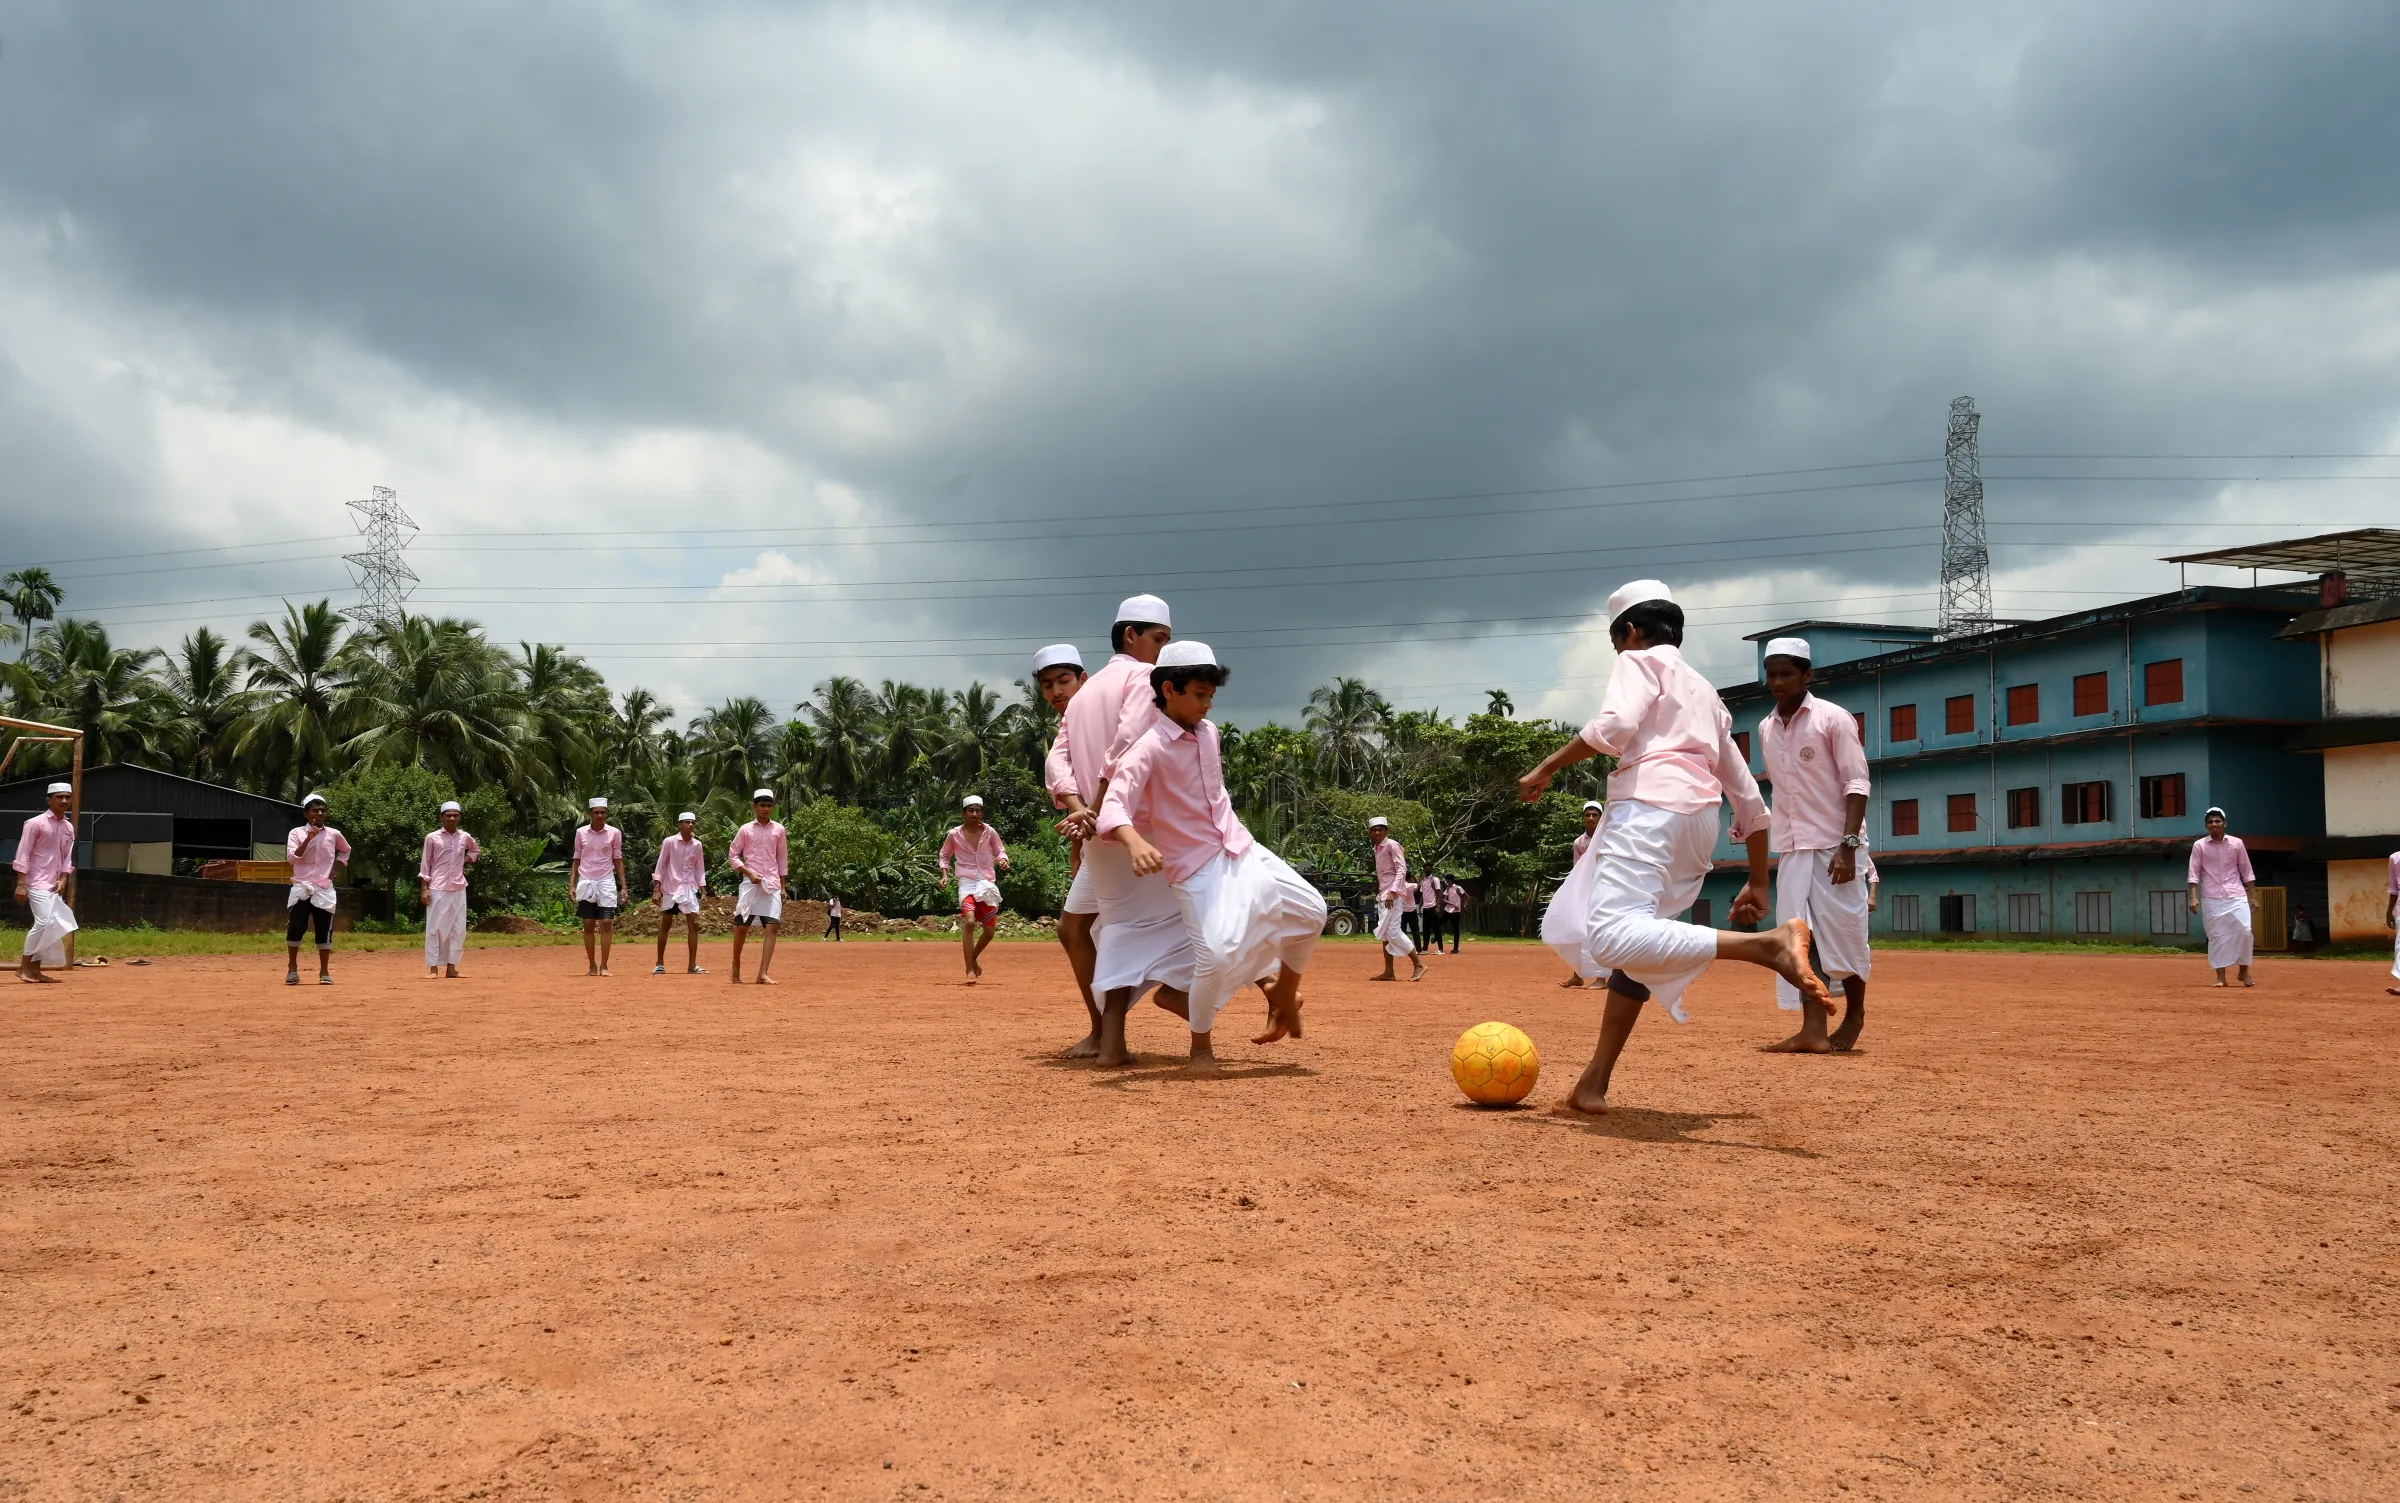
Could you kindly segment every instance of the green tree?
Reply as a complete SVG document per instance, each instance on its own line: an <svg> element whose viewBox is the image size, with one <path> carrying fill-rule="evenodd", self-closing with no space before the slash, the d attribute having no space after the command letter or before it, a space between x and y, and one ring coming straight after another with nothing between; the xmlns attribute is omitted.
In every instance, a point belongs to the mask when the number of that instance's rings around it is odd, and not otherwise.
<svg viewBox="0 0 2400 1503"><path fill-rule="evenodd" d="M778 725L772 712L762 699L743 695L703 713L693 721L689 749L697 771L706 785L736 791L746 802L754 789L763 785L772 767L778 739Z"/></svg>
<svg viewBox="0 0 2400 1503"><path fill-rule="evenodd" d="M31 650L36 622L50 622L63 601L65 593L46 568L35 566L17 569L0 578L0 599L17 623L21 659Z"/></svg>
<svg viewBox="0 0 2400 1503"><path fill-rule="evenodd" d="M232 729L229 757L263 790L298 800L308 791L306 785L330 771L335 761L335 715L338 695L347 678L343 668L344 629L341 618L325 600L302 606L288 604L282 623L253 622L247 635L255 645L242 653L242 662L250 707Z"/></svg>
<svg viewBox="0 0 2400 1503"><path fill-rule="evenodd" d="M999 696L977 681L955 698L943 729L943 739L932 757L947 778L961 784L980 779L990 767L1005 757L1006 714Z"/></svg>
<svg viewBox="0 0 2400 1503"><path fill-rule="evenodd" d="M492 648L472 623L406 615L353 635L349 649L350 679L337 696L341 724L356 728L339 749L353 767L418 766L438 772L455 787L472 788L489 781L518 785L533 755L516 679L504 654Z"/></svg>
<svg viewBox="0 0 2400 1503"><path fill-rule="evenodd" d="M837 675L819 684L811 700L797 708L814 729L815 748L808 775L814 788L827 796L846 803L857 803L879 755L876 733L876 709L871 695L857 678Z"/></svg>
<svg viewBox="0 0 2400 1503"><path fill-rule="evenodd" d="M85 766L127 762L158 766L168 761L176 705L151 669L160 655L156 649L114 648L104 627L95 621L67 618L41 629L23 666L39 694L34 717L83 731ZM62 765L72 757L67 747L47 744L34 748L33 766Z"/></svg>
<svg viewBox="0 0 2400 1503"><path fill-rule="evenodd" d="M626 691L610 725L608 755L616 770L639 783L654 777L669 760L663 743L662 730L674 715L670 707L659 704L649 691L639 687Z"/></svg>
<svg viewBox="0 0 2400 1503"><path fill-rule="evenodd" d="M1393 714L1388 700L1356 678L1337 678L1334 684L1312 691L1304 718L1304 725L1314 738L1319 764L1337 788L1349 789L1367 780L1378 766L1382 751L1381 737Z"/></svg>
<svg viewBox="0 0 2400 1503"><path fill-rule="evenodd" d="M200 779L215 780L224 777L223 742L243 711L240 655L226 639L205 626L186 636L164 667L164 686L175 710L170 733L177 749Z"/></svg>
<svg viewBox="0 0 2400 1503"><path fill-rule="evenodd" d="M394 893L396 908L418 911L416 879L425 835L439 824L439 804L458 795L451 779L429 768L410 763L361 768L335 782L327 791L331 823L339 827L352 846L351 878L387 888Z"/></svg>
<svg viewBox="0 0 2400 1503"><path fill-rule="evenodd" d="M1512 697L1504 690L1495 689L1487 691L1487 714L1503 717L1513 716L1515 708Z"/></svg>
<svg viewBox="0 0 2400 1503"><path fill-rule="evenodd" d="M787 840L792 860L790 883L794 895L822 899L836 894L848 901L871 898L874 874L886 865L896 843L890 833L864 810L829 800L823 800L787 812Z"/></svg>
<svg viewBox="0 0 2400 1503"><path fill-rule="evenodd" d="M520 790L568 792L578 786L602 780L608 769L600 765L601 742L613 720L605 680L584 659L557 645L520 642L518 656L511 661L530 753L518 763Z"/></svg>

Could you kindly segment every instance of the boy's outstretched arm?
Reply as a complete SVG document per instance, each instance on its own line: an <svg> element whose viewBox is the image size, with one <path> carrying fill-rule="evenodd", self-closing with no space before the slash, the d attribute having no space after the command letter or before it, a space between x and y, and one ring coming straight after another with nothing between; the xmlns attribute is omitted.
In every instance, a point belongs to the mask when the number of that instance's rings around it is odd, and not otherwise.
<svg viewBox="0 0 2400 1503"><path fill-rule="evenodd" d="M1542 763L1519 779L1520 800L1524 802L1535 802L1546 792L1558 773L1571 766L1603 754L1579 734L1546 757Z"/></svg>

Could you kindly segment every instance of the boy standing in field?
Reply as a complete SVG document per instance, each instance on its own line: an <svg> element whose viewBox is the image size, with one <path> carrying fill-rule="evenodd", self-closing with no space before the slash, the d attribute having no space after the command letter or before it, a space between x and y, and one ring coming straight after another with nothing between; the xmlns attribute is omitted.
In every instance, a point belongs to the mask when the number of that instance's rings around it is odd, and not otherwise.
<svg viewBox="0 0 2400 1503"><path fill-rule="evenodd" d="M970 794L962 803L962 822L947 833L936 860L944 878L954 878L960 900L962 949L968 985L980 981L980 956L994 937L1001 896L996 880L998 872L1009 868L1010 862L998 831L985 823L983 798Z"/></svg>
<svg viewBox="0 0 2400 1503"><path fill-rule="evenodd" d="M1300 981L1325 924L1327 909L1322 895L1271 851L1256 844L1233 810L1224 784L1219 730L1205 718L1227 675L1204 642L1167 645L1150 675L1155 704L1164 717L1119 761L1096 826L1127 849L1131 868L1144 879L1167 879L1190 939L1194 969L1187 1004L1193 1069L1214 1070L1213 1023L1236 989L1260 983L1269 1003L1269 1030L1252 1041L1261 1044L1302 1035ZM1103 1064L1125 1063L1124 1021L1131 1002L1112 997L1104 1018Z"/></svg>
<svg viewBox="0 0 2400 1503"><path fill-rule="evenodd" d="M1605 1112L1613 1068L1646 1000L1656 1000L1680 1023L1683 991L1718 958L1738 959L1773 970L1823 1007L1828 995L1808 964L1809 930L1805 918L1756 934L1713 930L1664 917L1690 907L1710 870L1722 803L1732 800L1735 836L1747 844L1750 877L1731 905L1734 922L1751 922L1766 909L1768 821L1765 806L1731 732L1731 718L1713 686L1680 656L1684 617L1664 583L1646 579L1619 589L1609 601L1611 643L1618 655L1598 716L1520 781L1520 798L1533 803L1564 768L1605 753L1620 759L1608 782L1608 811L1589 853L1554 898L1542 934L1586 978L1608 973L1606 1005L1599 1045L1568 1100L1572 1110Z"/></svg>
<svg viewBox="0 0 2400 1503"><path fill-rule="evenodd" d="M1867 845L1863 831L1871 787L1869 769L1856 719L1848 712L1813 696L1811 647L1803 638L1770 639L1764 657L1765 682L1776 703L1759 728L1764 762L1773 791L1770 846L1776 857L1774 884L1777 920L1806 919L1825 973L1841 983L1846 1001L1842 1022L1829 1038L1827 1013L1784 979L1775 982L1778 1008L1802 1013L1802 1025L1793 1036L1767 1048L1767 1052L1816 1053L1850 1051L1863 1027L1865 998L1871 967L1868 888L1857 867Z"/></svg>
<svg viewBox="0 0 2400 1503"><path fill-rule="evenodd" d="M75 827L68 815L74 787L68 782L47 784L46 809L24 821L13 863L17 901L28 906L33 920L22 947L19 978L26 983L55 983L56 978L43 974L43 966L72 969L67 946L79 926L59 890L73 871ZM293 980L297 976L295 953Z"/></svg>
<svg viewBox="0 0 2400 1503"><path fill-rule="evenodd" d="M1077 647L1062 643L1044 647L1034 657L1035 684L1045 702L1059 718L1059 728L1044 763L1044 783L1056 807L1066 813L1057 828L1069 840L1071 881L1056 930L1087 1014L1087 1036L1063 1052L1066 1057L1089 1057L1099 1049L1101 1014L1092 986L1096 961L1095 928L1097 905L1084 874L1084 846L1093 815L1081 795L1067 743L1066 710L1088 679Z"/></svg>
<svg viewBox="0 0 2400 1503"><path fill-rule="evenodd" d="M1411 888L1406 876L1406 849L1390 836L1388 819L1378 815L1368 821L1369 837L1376 870L1379 917L1376 933L1384 944L1384 970L1370 981L1396 981L1394 961L1404 956L1412 960L1412 981L1422 980L1425 967L1405 929L1404 903Z"/></svg>
<svg viewBox="0 0 2400 1503"><path fill-rule="evenodd" d="M1416 904L1421 947L1428 954L1441 954L1441 881L1431 869L1426 868L1416 888Z"/></svg>
<svg viewBox="0 0 2400 1503"><path fill-rule="evenodd" d="M1455 878L1445 874L1442 884L1442 916L1448 927L1450 953L1457 954L1462 941L1463 927L1463 906L1465 891Z"/></svg>
<svg viewBox="0 0 2400 1503"><path fill-rule="evenodd" d="M627 885L622 854L622 830L608 823L609 800L596 796L587 802L587 824L575 831L571 864L578 915L582 922L583 942L587 957L587 977L609 977L609 962L613 939L613 921Z"/></svg>
<svg viewBox="0 0 2400 1503"><path fill-rule="evenodd" d="M347 868L352 849L341 832L327 823L329 808L323 793L311 793L303 802L305 823L287 834L287 853L292 869L292 883L287 896L287 985L299 985L298 955L302 936L313 926L319 962L319 985L331 985L330 965L332 921L337 901L335 867Z"/></svg>
<svg viewBox="0 0 2400 1503"><path fill-rule="evenodd" d="M654 891L659 907L659 926L653 975L666 974L664 959L676 916L683 915L687 946L687 974L705 974L697 959L700 933L700 912L707 882L704 845L696 836L696 814L687 810L678 816L676 833L663 839L654 867Z"/></svg>
<svg viewBox="0 0 2400 1503"><path fill-rule="evenodd" d="M1574 841L1571 866L1580 865L1592 843L1604 812L1604 804L1595 800L1586 800L1582 810L1582 830ZM1579 973L1571 971L1569 976L1559 984L1564 988L1573 989L1585 986L1585 978Z"/></svg>
<svg viewBox="0 0 2400 1503"><path fill-rule="evenodd" d="M2218 988L2228 986L2228 973L2238 968L2240 984L2252 988L2253 922L2257 883L2243 840L2229 835L2227 817L2222 808L2210 807L2203 818L2207 834L2193 844L2188 865L2189 909L2203 917L2209 962Z"/></svg>
<svg viewBox="0 0 2400 1503"><path fill-rule="evenodd" d="M741 879L737 895L730 984L740 984L742 956L748 928L764 928L756 984L777 985L769 970L779 935L783 883L788 866L788 840L785 826L772 818L776 800L772 790L760 787L753 792L754 820L741 826L731 842L730 863Z"/></svg>
<svg viewBox="0 0 2400 1503"><path fill-rule="evenodd" d="M467 926L467 866L480 858L479 843L461 828L462 806L454 800L439 805L439 828L425 836L420 863L420 902L425 915L425 956L429 979L445 974L449 979L458 978Z"/></svg>

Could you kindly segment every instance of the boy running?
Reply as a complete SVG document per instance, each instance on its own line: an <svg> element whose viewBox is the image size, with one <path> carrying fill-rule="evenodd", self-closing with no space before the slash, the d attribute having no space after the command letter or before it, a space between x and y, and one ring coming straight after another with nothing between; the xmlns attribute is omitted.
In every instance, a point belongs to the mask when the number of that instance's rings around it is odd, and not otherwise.
<svg viewBox="0 0 2400 1503"><path fill-rule="evenodd" d="M1808 964L1809 930L1805 918L1756 934L1713 930L1664 917L1690 907L1709 872L1723 802L1733 803L1735 835L1748 845L1749 880L1731 905L1734 922L1751 922L1766 909L1768 820L1754 780L1732 738L1731 719L1715 689L1680 656L1684 615L1663 583L1647 579L1621 588L1609 600L1611 643L1618 655L1599 713L1581 732L1520 780L1520 798L1535 802L1562 769L1601 754L1616 754L1606 814L1589 852L1552 901L1542 935L1588 979L1609 974L1601 1040L1567 1102L1574 1111L1604 1113L1615 1062L1648 1000L1655 1000L1683 1022L1682 992L1718 958L1738 959L1776 971L1823 1007L1828 995Z"/></svg>
<svg viewBox="0 0 2400 1503"><path fill-rule="evenodd" d="M1146 880L1164 874L1178 903L1193 949L1193 976L1187 1000L1192 1069L1214 1071L1213 1022L1236 989L1257 981L1268 996L1269 1026L1254 1044L1301 1037L1301 979L1327 918L1323 896L1271 851L1256 844L1233 810L1223 780L1220 736L1206 715L1227 675L1204 642L1167 645L1150 674L1155 704L1164 717L1119 761L1096 826L1128 850L1131 868ZM1125 1059L1124 1027L1131 999L1112 996L1106 1014L1102 1062Z"/></svg>
<svg viewBox="0 0 2400 1503"><path fill-rule="evenodd" d="M330 958L332 951L331 928L336 905L336 866L346 869L352 849L340 831L328 825L328 803L323 793L312 793L303 800L304 824L287 833L287 853L292 869L292 883L287 896L287 985L299 985L299 952L302 935L313 926L319 963L319 985L331 985Z"/></svg>
<svg viewBox="0 0 2400 1503"><path fill-rule="evenodd" d="M2243 841L2227 834L2227 818L2223 808L2210 807L2203 816L2207 835L2194 842L2188 864L2189 909L2203 916L2209 964L2215 974L2215 987L2228 986L2228 972L2238 968L2241 986L2252 987L2253 931L2256 879Z"/></svg>
<svg viewBox="0 0 2400 1503"><path fill-rule="evenodd" d="M1769 640L1764 657L1765 682L1776 705L1759 727L1764 763L1773 792L1769 848L1777 857L1774 881L1777 920L1806 919L1826 975L1841 982L1846 1003L1841 1023L1829 1038L1825 1010L1806 1000L1790 982L1777 978L1775 992L1779 1009L1802 1012L1802 1024L1792 1037L1766 1047L1767 1052L1807 1053L1848 1052L1863 1029L1865 996L1871 967L1868 888L1858 868L1866 843L1863 829L1871 789L1869 768L1856 720L1848 712L1813 696L1811 647L1804 638L1782 637Z"/></svg>
<svg viewBox="0 0 2400 1503"><path fill-rule="evenodd" d="M608 977L613 936L613 922L621 904L621 895L629 888L622 856L622 830L608 823L609 800L596 796L587 802L587 824L575 831L571 865L578 916L582 921L583 942L587 957L587 977Z"/></svg>
<svg viewBox="0 0 2400 1503"><path fill-rule="evenodd" d="M1426 869L1417 885L1415 896L1421 947L1428 954L1441 954L1441 881L1432 870Z"/></svg>
<svg viewBox="0 0 2400 1503"><path fill-rule="evenodd" d="M1384 947L1384 970L1370 981L1396 981L1394 961L1404 956L1412 960L1412 981L1422 980L1425 967L1405 929L1404 903L1410 888L1406 875L1406 853L1404 847L1390 836L1388 818L1377 816L1368 820L1369 837L1376 867L1377 893L1380 914L1376 932Z"/></svg>
<svg viewBox="0 0 2400 1503"><path fill-rule="evenodd" d="M1059 728L1044 763L1044 782L1056 808L1066 812L1057 829L1070 841L1070 889L1056 930L1087 1014L1087 1036L1064 1051L1065 1057L1088 1057L1097 1052L1100 1040L1101 1013L1092 985L1096 962L1095 928L1096 908L1083 877L1085 837L1091 822L1091 811L1081 796L1067 742L1066 713L1069 705L1088 680L1078 648L1064 643L1044 647L1034 657L1035 686L1059 720Z"/></svg>
<svg viewBox="0 0 2400 1503"><path fill-rule="evenodd" d="M22 828L13 864L16 900L29 908L33 920L23 945L19 971L22 982L55 984L56 978L43 974L43 966L72 969L67 947L79 926L59 890L72 873L76 828L68 815L74 787L65 781L47 784L47 809L28 818Z"/></svg>
<svg viewBox="0 0 2400 1503"><path fill-rule="evenodd" d="M998 831L984 823L984 803L980 795L968 795L962 803L962 823L947 832L936 861L945 879L955 879L960 900L962 951L968 985L977 983L981 975L980 956L994 938L1001 896L996 880L998 872L1009 868L1010 862Z"/></svg>
<svg viewBox="0 0 2400 1503"><path fill-rule="evenodd" d="M704 846L696 835L696 814L687 810L678 816L676 833L663 839L654 867L654 891L659 907L659 924L653 975L666 975L665 956L676 915L683 915L687 947L687 974L705 974L698 961L701 902L707 883Z"/></svg>
<svg viewBox="0 0 2400 1503"><path fill-rule="evenodd" d="M420 861L420 903L425 915L425 956L429 979L445 974L448 979L458 978L467 926L467 866L479 859L480 846L473 836L461 830L462 812L458 801L444 801L439 808L440 827L425 837Z"/></svg>
<svg viewBox="0 0 2400 1503"><path fill-rule="evenodd" d="M760 788L753 792L754 820L741 826L731 841L730 864L741 877L737 898L730 984L740 984L743 949L749 927L763 928L756 984L775 985L769 970L779 935L783 880L789 863L786 827L772 818L776 801L772 789Z"/></svg>

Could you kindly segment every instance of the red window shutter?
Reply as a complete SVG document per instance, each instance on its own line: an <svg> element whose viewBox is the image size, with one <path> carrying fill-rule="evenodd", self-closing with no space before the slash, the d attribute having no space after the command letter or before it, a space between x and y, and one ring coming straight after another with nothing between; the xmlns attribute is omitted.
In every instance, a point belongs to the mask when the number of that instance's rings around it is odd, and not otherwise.
<svg viewBox="0 0 2400 1503"><path fill-rule="evenodd" d="M2006 691L2006 703L2007 723L2011 725L2033 724L2040 719L2038 685L2010 686Z"/></svg>
<svg viewBox="0 0 2400 1503"><path fill-rule="evenodd" d="M2145 703L2149 705L2180 703L2184 700L2183 663L2179 658L2145 664Z"/></svg>
<svg viewBox="0 0 2400 1503"><path fill-rule="evenodd" d="M1969 734L1975 730L1974 697L1970 695L1948 697L1945 701L1945 732L1952 735Z"/></svg>
<svg viewBox="0 0 2400 1503"><path fill-rule="evenodd" d="M1864 745L1867 739L1867 717L1862 711L1853 714L1862 746Z"/></svg>
<svg viewBox="0 0 2400 1503"><path fill-rule="evenodd" d="M1736 732L1733 737L1734 742L1739 753L1746 763L1751 759L1752 751L1752 741L1750 732Z"/></svg>
<svg viewBox="0 0 2400 1503"><path fill-rule="evenodd" d="M2104 714L2109 711L2109 676L2103 672L2075 676L2073 683L2073 712L2077 717Z"/></svg>
<svg viewBox="0 0 2400 1503"><path fill-rule="evenodd" d="M1889 718L1890 722L1889 739L1894 742L1910 742L1918 739L1917 720L1917 707L1913 704L1891 706Z"/></svg>
<svg viewBox="0 0 2400 1503"><path fill-rule="evenodd" d="M1919 805L1916 799L1893 800L1891 807L1891 833L1895 836L1913 836L1919 834Z"/></svg>
<svg viewBox="0 0 2400 1503"><path fill-rule="evenodd" d="M1973 832L1977 827L1977 796L1972 793L1948 795L1948 828L1950 832Z"/></svg>

